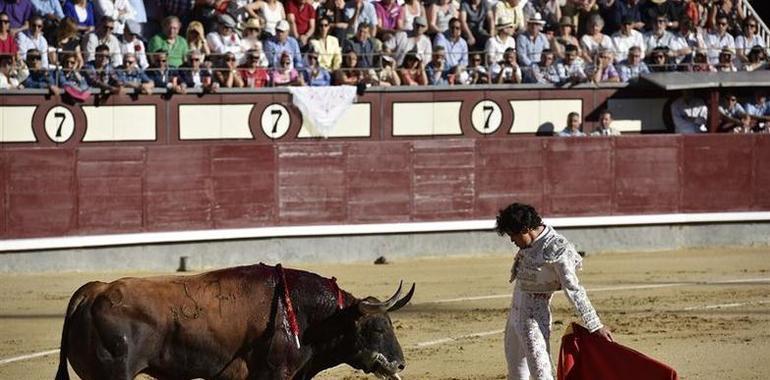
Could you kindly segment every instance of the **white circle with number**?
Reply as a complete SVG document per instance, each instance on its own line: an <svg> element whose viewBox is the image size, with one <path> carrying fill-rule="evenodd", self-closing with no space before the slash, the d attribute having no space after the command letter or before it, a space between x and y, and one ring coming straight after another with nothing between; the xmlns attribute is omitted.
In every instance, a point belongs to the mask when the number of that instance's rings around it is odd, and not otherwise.
<svg viewBox="0 0 770 380"><path fill-rule="evenodd" d="M474 106L471 113L471 122L474 129L482 134L491 134L498 130L502 122L502 110L496 102L489 100L483 100Z"/></svg>
<svg viewBox="0 0 770 380"><path fill-rule="evenodd" d="M288 109L284 106L280 104L274 103L265 108L261 116L261 127L266 136L272 139L278 139L284 136L288 132L290 125L290 115Z"/></svg>
<svg viewBox="0 0 770 380"><path fill-rule="evenodd" d="M44 123L46 133L50 140L57 143L63 143L70 139L74 133L75 127L74 117L71 111L65 107L61 106L55 106L49 110L45 117Z"/></svg>

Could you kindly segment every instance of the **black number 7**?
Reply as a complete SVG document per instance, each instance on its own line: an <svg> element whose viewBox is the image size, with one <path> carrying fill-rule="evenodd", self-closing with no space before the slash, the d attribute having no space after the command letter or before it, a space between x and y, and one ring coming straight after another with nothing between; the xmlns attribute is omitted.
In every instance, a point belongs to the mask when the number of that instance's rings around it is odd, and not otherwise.
<svg viewBox="0 0 770 380"><path fill-rule="evenodd" d="M494 110L493 106L489 105L485 105L487 106L483 106L483 112L489 111L489 113L486 117L485 123L483 129L489 129L489 123L491 116L494 112Z"/></svg>
<svg viewBox="0 0 770 380"><path fill-rule="evenodd" d="M271 115L278 115L277 119L276 117L275 119L271 134L272 133L277 133L277 127L278 123L281 118L283 114L282 110L276 109L275 110L271 110Z"/></svg>
<svg viewBox="0 0 770 380"><path fill-rule="evenodd" d="M61 137L61 132L63 125L63 124L66 119L66 114L62 112L55 112L54 116L57 118L61 118L56 134L56 138Z"/></svg>

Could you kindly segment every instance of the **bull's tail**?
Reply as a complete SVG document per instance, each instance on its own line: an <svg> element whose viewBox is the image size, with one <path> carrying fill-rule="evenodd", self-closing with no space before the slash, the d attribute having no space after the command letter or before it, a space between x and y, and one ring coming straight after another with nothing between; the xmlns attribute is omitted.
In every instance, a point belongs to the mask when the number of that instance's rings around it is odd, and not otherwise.
<svg viewBox="0 0 770 380"><path fill-rule="evenodd" d="M99 282L91 282L84 285L74 293L69 302L64 321L62 331L60 347L60 360L55 380L70 380L68 369L67 355L68 351L67 346L67 342L72 316L81 304L88 298L86 290L94 284Z"/></svg>

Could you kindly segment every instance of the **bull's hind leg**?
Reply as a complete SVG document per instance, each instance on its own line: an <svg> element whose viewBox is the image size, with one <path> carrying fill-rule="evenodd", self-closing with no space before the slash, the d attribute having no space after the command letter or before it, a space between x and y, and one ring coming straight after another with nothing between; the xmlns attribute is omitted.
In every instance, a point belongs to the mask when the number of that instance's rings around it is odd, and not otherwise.
<svg viewBox="0 0 770 380"><path fill-rule="evenodd" d="M119 308L110 297L99 296L94 302L93 311L93 318L97 336L95 349L100 379L121 380L133 380L137 376L144 366L137 363L135 338L131 324L123 318L113 316L114 311Z"/></svg>

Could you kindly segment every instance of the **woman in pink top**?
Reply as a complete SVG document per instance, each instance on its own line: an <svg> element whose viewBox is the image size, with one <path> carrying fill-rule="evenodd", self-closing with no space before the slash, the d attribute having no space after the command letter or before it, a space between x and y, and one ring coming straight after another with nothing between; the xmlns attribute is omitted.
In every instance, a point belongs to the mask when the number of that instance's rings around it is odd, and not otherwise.
<svg viewBox="0 0 770 380"><path fill-rule="evenodd" d="M280 57L279 66L275 68L271 71L271 79L273 86L300 86L304 85L304 81L292 64L291 55L284 51Z"/></svg>

